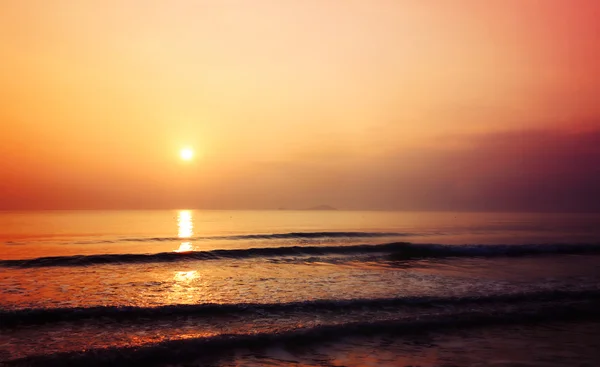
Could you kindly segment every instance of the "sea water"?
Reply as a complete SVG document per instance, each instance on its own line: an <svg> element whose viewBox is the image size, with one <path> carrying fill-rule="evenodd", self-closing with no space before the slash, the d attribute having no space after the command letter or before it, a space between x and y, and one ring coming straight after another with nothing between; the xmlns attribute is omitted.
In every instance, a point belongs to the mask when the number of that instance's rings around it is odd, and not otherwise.
<svg viewBox="0 0 600 367"><path fill-rule="evenodd" d="M169 211L68 211L0 212L0 361L16 365L223 365L304 365L317 366L358 365L395 366L530 365L534 366L597 365L600 334L597 309L600 304L600 214L373 212L350 211L223 211L173 210Z"/></svg>

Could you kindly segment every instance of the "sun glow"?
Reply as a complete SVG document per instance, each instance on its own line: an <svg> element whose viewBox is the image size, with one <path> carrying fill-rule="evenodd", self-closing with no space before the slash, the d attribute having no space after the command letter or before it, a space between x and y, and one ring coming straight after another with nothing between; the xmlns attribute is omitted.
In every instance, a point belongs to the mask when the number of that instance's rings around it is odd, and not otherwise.
<svg viewBox="0 0 600 367"><path fill-rule="evenodd" d="M190 148L184 148L180 150L180 158L185 161L189 161L193 159L194 155L194 151Z"/></svg>

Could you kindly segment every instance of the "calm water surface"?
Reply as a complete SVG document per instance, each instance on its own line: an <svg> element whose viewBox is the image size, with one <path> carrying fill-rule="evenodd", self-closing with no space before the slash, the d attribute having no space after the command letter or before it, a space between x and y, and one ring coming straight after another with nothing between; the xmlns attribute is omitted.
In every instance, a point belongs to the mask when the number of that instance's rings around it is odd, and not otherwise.
<svg viewBox="0 0 600 367"><path fill-rule="evenodd" d="M214 211L174 210L170 211L76 211L0 212L0 244L4 244L1 255L2 260L48 256L114 253L152 253L175 250L182 248L202 251L216 249L298 245L318 243L384 243L381 237L342 237L335 240L326 236L316 236L312 238L274 238L270 240L249 238L230 240L227 236L283 234L297 232L352 232L397 233L386 237L391 239L421 243L466 244L579 243L600 242L600 214L486 213L319 211Z"/></svg>

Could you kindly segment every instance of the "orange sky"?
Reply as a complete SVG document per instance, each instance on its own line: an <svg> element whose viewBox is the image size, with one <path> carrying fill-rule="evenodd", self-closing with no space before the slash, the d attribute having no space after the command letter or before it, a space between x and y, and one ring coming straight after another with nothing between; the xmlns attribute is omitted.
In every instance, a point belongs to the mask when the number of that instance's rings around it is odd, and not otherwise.
<svg viewBox="0 0 600 367"><path fill-rule="evenodd" d="M5 0L0 3L0 101L0 208L256 208L305 207L325 203L348 209L555 210L600 210L600 199L592 188L600 179L597 168L600 119L600 41L600 2L589 0L439 0L435 1L359 0L148 1L144 0ZM179 148L192 145L199 157L186 165L178 159Z"/></svg>

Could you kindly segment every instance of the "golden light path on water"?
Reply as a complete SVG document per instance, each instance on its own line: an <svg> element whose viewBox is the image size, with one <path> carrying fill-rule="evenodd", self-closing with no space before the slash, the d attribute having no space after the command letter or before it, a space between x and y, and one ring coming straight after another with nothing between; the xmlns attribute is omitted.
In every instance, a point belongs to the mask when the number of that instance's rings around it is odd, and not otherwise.
<svg viewBox="0 0 600 367"><path fill-rule="evenodd" d="M174 280L182 282L188 282L194 279L198 276L198 274L197 270L194 270L190 271L177 271L174 276Z"/></svg>
<svg viewBox="0 0 600 367"><path fill-rule="evenodd" d="M177 220L178 230L178 237L184 240L189 239L181 243L178 249L174 250L174 252L189 252L194 250L192 244L189 240L193 235L193 220L192 211L186 210L182 210L178 212ZM174 274L173 279L178 285L170 291L170 298L176 298L182 302L192 297L187 286L182 286L186 283L189 287L190 282L198 277L198 273L195 269L190 271L176 271Z"/></svg>
<svg viewBox="0 0 600 367"><path fill-rule="evenodd" d="M192 212L188 210L183 210L178 212L177 222L178 224L178 237L182 239L190 239L193 235L193 223ZM185 241L180 244L179 249L173 250L176 252L186 252L193 251L193 247L190 241Z"/></svg>

